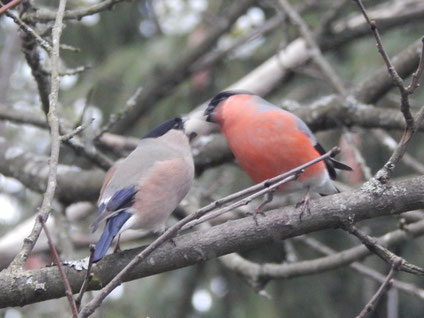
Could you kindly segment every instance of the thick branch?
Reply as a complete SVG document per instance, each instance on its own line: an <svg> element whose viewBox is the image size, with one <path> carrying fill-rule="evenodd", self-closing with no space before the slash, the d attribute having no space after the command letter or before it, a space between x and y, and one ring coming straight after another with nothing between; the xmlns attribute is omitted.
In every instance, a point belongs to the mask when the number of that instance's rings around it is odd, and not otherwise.
<svg viewBox="0 0 424 318"><path fill-rule="evenodd" d="M349 219L355 222L384 215L391 215L424 207L424 198L422 194L424 186L424 177L418 177L399 182L390 183L384 192L377 195L365 185L363 189L326 197L311 202L310 207L311 213L303 215L300 221L299 216L302 211L291 206L267 212L264 217L259 217L257 226L252 217L248 217L218 225L206 230L185 234L175 238L176 247L170 242L164 244L156 250L127 276L125 280L131 280L187 266L223 255L248 249L272 241L284 239L327 228L334 228L340 226L343 220ZM40 301L64 296L63 285L59 283L61 279L56 267L49 267L38 270L25 272L12 275L4 272L0 274L0 307L11 306L19 306ZM144 248L137 248L117 254L107 256L93 267L94 278L88 289L99 289L112 279L135 256ZM85 277L85 271L66 266L65 270L74 292L78 292ZM81 266L81 262L74 262L75 266Z"/></svg>
<svg viewBox="0 0 424 318"><path fill-rule="evenodd" d="M5 175L16 178L31 190L42 193L46 190L48 174L48 158L27 152L22 148L8 142L4 139L0 138L0 172ZM59 165L57 171L57 178L58 186L56 190L56 195L58 199L64 202L92 201L96 201L104 176L104 172L99 170L84 170L75 166Z"/></svg>

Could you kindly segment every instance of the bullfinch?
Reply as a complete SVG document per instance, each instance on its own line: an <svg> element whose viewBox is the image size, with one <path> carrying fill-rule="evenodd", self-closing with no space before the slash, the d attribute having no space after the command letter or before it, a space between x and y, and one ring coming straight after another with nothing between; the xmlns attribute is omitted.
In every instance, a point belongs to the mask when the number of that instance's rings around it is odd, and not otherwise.
<svg viewBox="0 0 424 318"><path fill-rule="evenodd" d="M242 91L224 91L215 96L210 102L205 112L206 120L218 124L221 131L225 136L230 148L244 171L248 174L253 181L257 183L276 176L295 168L316 158L325 153L323 149L305 123L295 115L276 106L256 95ZM328 195L340 192L330 180L336 177L335 168L345 170L352 170L350 167L331 158L321 161L305 169L298 179L281 186L280 190L291 192L305 189L309 195L309 189L323 195Z"/></svg>
<svg viewBox="0 0 424 318"><path fill-rule="evenodd" d="M92 224L93 233L97 228L100 222L106 221L102 235L97 243L93 258L94 263L99 261L106 253L114 237L123 231L130 228L140 229L159 233L165 231L165 222L190 189L194 176L194 165L189 142L189 137L185 134L183 120L177 117L161 124L144 136L135 150L124 159L113 165L106 175L99 197L97 216Z"/></svg>

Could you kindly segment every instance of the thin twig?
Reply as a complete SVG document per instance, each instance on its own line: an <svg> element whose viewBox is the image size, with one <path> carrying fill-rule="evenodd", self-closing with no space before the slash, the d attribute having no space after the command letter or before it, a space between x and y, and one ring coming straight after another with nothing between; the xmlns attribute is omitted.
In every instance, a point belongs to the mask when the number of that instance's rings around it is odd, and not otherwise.
<svg viewBox="0 0 424 318"><path fill-rule="evenodd" d="M361 231L355 226L348 222L343 222L342 228L358 238L369 250L391 265L395 263L399 258L403 261L398 265L399 270L407 272L412 274L419 275L424 275L424 268L415 265L408 262L404 259L393 253L386 248L379 244L375 238L368 235Z"/></svg>
<svg viewBox="0 0 424 318"><path fill-rule="evenodd" d="M64 142L69 140L79 133L85 129L90 126L90 125L94 120L92 117L90 120L83 124L77 127L70 132L64 135L60 136L61 141Z"/></svg>
<svg viewBox="0 0 424 318"><path fill-rule="evenodd" d="M385 280L377 291L371 299L357 317L358 318L364 318L370 313L374 310L377 304L381 298L391 287L393 283L392 279L402 261L399 259L397 259L392 263L391 268Z"/></svg>
<svg viewBox="0 0 424 318"><path fill-rule="evenodd" d="M386 65L389 74L392 80L399 90L401 95L400 109L404 117L406 124L406 128L398 145L387 163L377 173L375 177L380 183L385 184L391 176L395 167L406 151L408 145L411 138L415 133L423 118L424 112L424 106L417 114L414 119L411 113L410 108L409 96L413 93L418 86L419 80L424 68L424 40L422 40L421 54L417 69L414 73L411 83L406 89L404 82L397 72L384 48L376 23L370 19L364 6L361 0L355 0L367 22L370 26L376 41L378 50L382 57Z"/></svg>
<svg viewBox="0 0 424 318"><path fill-rule="evenodd" d="M330 151L323 155L313 160L280 175L262 182L253 186L247 188L215 201L204 207L205 211L204 216L199 216L198 219L191 222L187 222L187 224L181 228L181 231L189 229L199 224L216 217L229 211L228 208L232 206L230 206L219 210L213 213L205 215L207 213L213 210L222 206L227 203L231 202L260 191L262 195L269 192L268 188L275 184L299 173L308 167L314 164L338 153L340 148L334 147ZM232 210L238 207L245 205L238 201L233 204L238 206L231 208Z"/></svg>
<svg viewBox="0 0 424 318"><path fill-rule="evenodd" d="M73 318L77 318L78 314L77 307L74 299L73 296L72 290L66 275L63 268L61 261L47 227L44 220L42 215L38 215L38 219L41 224L44 231L46 235L50 249L52 252L60 274L64 283L65 287L65 292L72 311Z"/></svg>
<svg viewBox="0 0 424 318"><path fill-rule="evenodd" d="M86 291L88 286L94 275L91 271L92 266L93 262L93 257L95 250L95 245L91 243L89 247L90 253L87 269L86 271L86 275L78 295L75 301L77 309L79 311L83 296Z"/></svg>
<svg viewBox="0 0 424 318"><path fill-rule="evenodd" d="M2 7L0 7L0 15L7 11L9 9L14 7L20 3L22 1L20 0L13 0L8 3L4 5L5 4L1 3L2 5Z"/></svg>
<svg viewBox="0 0 424 318"><path fill-rule="evenodd" d="M345 257L347 253L351 249L340 252L334 250L326 245L311 237L305 236L294 237L294 240L299 241L305 244L309 247L323 254L328 256L333 255L342 255L343 252ZM384 282L385 278L382 274L375 270L359 262L352 262L349 266L353 269L359 273L380 283ZM393 286L399 290L409 295L417 297L422 300L424 299L424 290L412 284L397 280L393 280ZM393 232L388 232L385 236L390 236ZM360 258L357 259L362 259L362 257Z"/></svg>
<svg viewBox="0 0 424 318"><path fill-rule="evenodd" d="M80 66L74 69L69 69L65 71L60 73L59 75L62 77L66 76L70 76L77 75L86 71L92 68L91 67L90 65L89 65L85 65L87 66Z"/></svg>
<svg viewBox="0 0 424 318"><path fill-rule="evenodd" d="M52 69L51 84L51 92L49 96L49 110L47 118L50 126L51 138L51 151L48 177L46 190L43 199L42 205L39 212L40 217L46 222L50 213L57 183L57 170L60 148L59 121L56 109L58 103L59 87L60 82L59 71L59 47L62 30L63 15L66 4L66 0L60 0L55 23L53 28L52 35L54 44L51 53L51 65ZM31 233L24 241L22 249L16 256L9 266L10 269L17 268L22 268L39 237L42 228L41 224L37 218Z"/></svg>
<svg viewBox="0 0 424 318"><path fill-rule="evenodd" d="M218 210L213 213L210 213L196 220L192 221L181 228L181 231L187 230L192 228L195 226L215 218L223 214L227 213L236 209L240 207L249 204L253 200L268 193L270 193L274 191L282 185L298 178L300 174L304 172L303 168L302 170L296 172L296 174L290 176L280 181L275 183L268 187L245 198L234 203L228 206Z"/></svg>
<svg viewBox="0 0 424 318"><path fill-rule="evenodd" d="M38 43L42 47L49 53L51 53L52 49L52 45L35 32L31 27L14 14L6 10L5 14L9 17L26 33L33 37ZM1 5L2 4L4 2L0 1Z"/></svg>
<svg viewBox="0 0 424 318"><path fill-rule="evenodd" d="M372 132L373 136L375 136L380 143L384 146L391 151L395 150L398 144L396 140L389 135L385 130L381 129L373 129ZM404 153L402 160L403 163L417 172L421 174L424 174L424 164L422 163L411 155L407 153Z"/></svg>
<svg viewBox="0 0 424 318"><path fill-rule="evenodd" d="M92 87L88 92L86 97L85 100L84 105L78 120L77 121L74 126L75 127L82 125L84 118L85 115L87 111L93 95L94 90Z"/></svg>
<svg viewBox="0 0 424 318"><path fill-rule="evenodd" d="M380 34L375 21L371 20L368 15L366 10L361 0L354 0L359 7L364 17L369 25L374 36L377 44L377 48L383 59L385 63L390 76L397 87L398 87L401 94L401 110L404 116L407 127L412 127L413 123L413 118L410 109L409 101L408 96L410 94L405 87L402 79L396 70L384 48Z"/></svg>
<svg viewBox="0 0 424 318"><path fill-rule="evenodd" d="M121 120L123 116L129 112L136 104L136 101L138 97L141 93L143 89L143 87L138 87L133 95L130 97L126 103L126 107L123 110L111 115L108 122L104 125L93 139L93 140L97 140L106 132L107 132L113 128L115 124Z"/></svg>
<svg viewBox="0 0 424 318"><path fill-rule="evenodd" d="M267 188L272 184L291 175L296 174L301 170L303 170L305 165L299 167L279 176L265 181L257 185L232 195L228 196L222 200L218 200L204 207L189 215L175 224L167 230L136 256L105 286L99 294L82 309L79 315L80 318L87 317L93 313L101 304L108 294L109 294L118 286L122 283L124 277L138 264L145 259L156 249L164 243L177 235L177 234L183 226L191 221L199 218L208 212L223 204L223 202L227 202L240 196L240 192L241 192L245 195L252 193L260 189ZM332 150L310 162L308 164L313 164L331 156L339 151L338 147L334 147Z"/></svg>
<svg viewBox="0 0 424 318"><path fill-rule="evenodd" d="M277 0L280 7L288 16L293 24L297 26L302 36L305 40L310 49L310 53L312 57L315 62L326 76L329 80L334 89L340 94L344 95L347 92L343 85L343 82L327 61L323 56L321 52L320 48L315 39L313 33L309 29L307 25L300 16L290 4L287 0Z"/></svg>
<svg viewBox="0 0 424 318"><path fill-rule="evenodd" d="M406 152L408 144L422 122L424 118L424 105L418 112L413 120L413 124L411 127L407 127L402 136L398 144L393 153L386 164L375 174L375 179L384 184L389 180L396 166Z"/></svg>
<svg viewBox="0 0 424 318"><path fill-rule="evenodd" d="M117 4L126 1L130 0L104 0L104 1L91 5L86 6L84 7L71 10L66 10L64 15L64 19L67 20L73 19L76 20L81 20L83 17L95 14L103 11L110 10ZM56 12L52 10L48 10L44 9L45 10L40 10L30 13L25 16L26 19L39 22L48 22L55 19Z"/></svg>
<svg viewBox="0 0 424 318"><path fill-rule="evenodd" d="M315 33L317 37L322 37L320 36L328 35L331 25L334 21L340 14L349 1L350 0L340 0L335 4L331 3L331 7L329 8L328 12L324 13L324 15L321 20L320 26L317 28Z"/></svg>
<svg viewBox="0 0 424 318"><path fill-rule="evenodd" d="M218 50L214 50L209 53L193 63L190 67L191 72L195 72L201 70L214 65L218 61L227 55L231 52L245 44L250 42L259 37L264 35L278 27L284 20L284 16L282 14L278 14L266 21L261 25L246 34L241 36L234 41L228 48Z"/></svg>
<svg viewBox="0 0 424 318"><path fill-rule="evenodd" d="M351 149L353 153L355 160L361 169L363 175L366 181L372 178L372 175L370 167L368 166L364 157L356 145L354 140L353 138L353 134L349 131L347 130L343 132L343 137L345 138L348 145Z"/></svg>
<svg viewBox="0 0 424 318"><path fill-rule="evenodd" d="M420 61L416 71L412 74L412 79L410 84L406 89L408 93L408 94L412 94L419 85L419 81L421 77L422 73L424 69L424 36L421 40L423 44L423 47L421 51Z"/></svg>

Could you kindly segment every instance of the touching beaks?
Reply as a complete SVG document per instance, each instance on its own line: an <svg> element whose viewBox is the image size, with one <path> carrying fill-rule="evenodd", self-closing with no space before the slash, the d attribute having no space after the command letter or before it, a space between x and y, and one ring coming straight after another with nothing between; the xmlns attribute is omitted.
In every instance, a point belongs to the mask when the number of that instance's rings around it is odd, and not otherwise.
<svg viewBox="0 0 424 318"><path fill-rule="evenodd" d="M191 126L190 121L191 120L189 116L182 116L180 117L183 124L183 130L187 137L188 137L190 143L196 136L197 138L198 134L194 131L193 131ZM190 127L187 127L188 126Z"/></svg>
<svg viewBox="0 0 424 318"><path fill-rule="evenodd" d="M190 142L196 137L197 137L198 134L196 132L192 132L188 134L189 142Z"/></svg>

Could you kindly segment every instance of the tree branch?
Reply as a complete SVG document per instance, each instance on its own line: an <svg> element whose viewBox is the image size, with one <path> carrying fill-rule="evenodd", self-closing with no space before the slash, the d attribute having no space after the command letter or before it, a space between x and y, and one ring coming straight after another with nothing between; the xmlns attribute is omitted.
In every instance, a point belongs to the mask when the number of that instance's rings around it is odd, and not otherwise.
<svg viewBox="0 0 424 318"><path fill-rule="evenodd" d="M51 53L51 92L49 96L49 107L47 116L50 128L51 138L51 153L49 161L49 169L46 189L41 207L39 213L39 217L46 223L51 210L52 202L54 198L57 182L57 170L60 148L59 121L56 108L58 103L59 89L60 80L59 75L59 48L63 25L62 20L66 4L66 0L60 0L56 18L52 31L53 45ZM21 250L9 266L10 270L21 268L25 263L34 246L37 241L42 229L42 225L39 219L36 219L33 230L25 240Z"/></svg>
<svg viewBox="0 0 424 318"><path fill-rule="evenodd" d="M367 253L367 255L371 255L371 253L368 249L364 250L363 246L358 246L338 253L333 249L310 237L304 236L294 238L317 251L326 255L332 255L340 257L347 254L350 251L361 249ZM392 245L396 245L405 241L408 240L409 227L403 231L405 235L399 236L397 234L402 234L402 231L398 230L388 233L378 238L379 244L388 247ZM382 283L384 282L385 278L381 273L359 262L354 262L349 265L350 267L359 273L369 278ZM420 300L424 300L424 290L412 284L397 280L393 280L393 286L399 290L409 295L419 298ZM424 222L418 222L410 225L415 228L420 227L424 228ZM414 238L416 233L414 229ZM418 219L422 221L422 218Z"/></svg>
<svg viewBox="0 0 424 318"><path fill-rule="evenodd" d="M372 312L375 308L375 307L381 298L391 287L393 283L392 279L396 272L397 272L398 268L397 262L392 264L391 268L386 278L380 287L375 294L360 313L357 317L358 318L362 318L366 317L368 313Z"/></svg>
<svg viewBox="0 0 424 318"><path fill-rule="evenodd" d="M0 138L0 170L2 174L15 178L21 182L30 189L37 192L42 193L46 190L49 169L48 158L30 153L12 143ZM59 164L57 168L57 180L58 186L55 193L57 197L60 201L69 203L81 201L94 201L96 200L104 178L104 172L98 169L84 170L76 166L71 166Z"/></svg>
<svg viewBox="0 0 424 318"><path fill-rule="evenodd" d="M366 185L361 189L326 197L311 201L310 206L311 213L303 215L302 220L299 220L300 210L291 206L267 212L264 217L259 217L257 226L251 216L215 226L209 229L181 235L174 239L176 246L169 242L164 244L156 250L145 260L138 265L125 277L125 281L131 280L182 267L230 253L245 250L272 241L284 239L319 230L337 227L348 218L354 222L385 215L391 215L424 207L424 198L421 191L424 186L424 177L418 177L402 181L390 183L383 193L376 194ZM59 285L60 278L56 266L33 271L28 271L14 275L4 272L0 273L0 307L9 306L19 306L40 301L64 296L64 291ZM93 267L94 278L87 289L98 289L104 286L144 248L137 248L120 253L107 256ZM85 277L85 271L81 268L82 262L67 262L74 265L65 267L65 271L69 279L73 292L78 292ZM408 229L408 235L414 235L413 224Z"/></svg>
<svg viewBox="0 0 424 318"><path fill-rule="evenodd" d="M128 0L105 0L105 1L81 8L77 9L70 10L66 10L64 14L64 20L79 20L86 16L92 15L103 11L110 10L117 4ZM48 22L54 20L56 16L56 12L48 9L40 8L34 12L26 14L25 17L26 19L39 22Z"/></svg>

